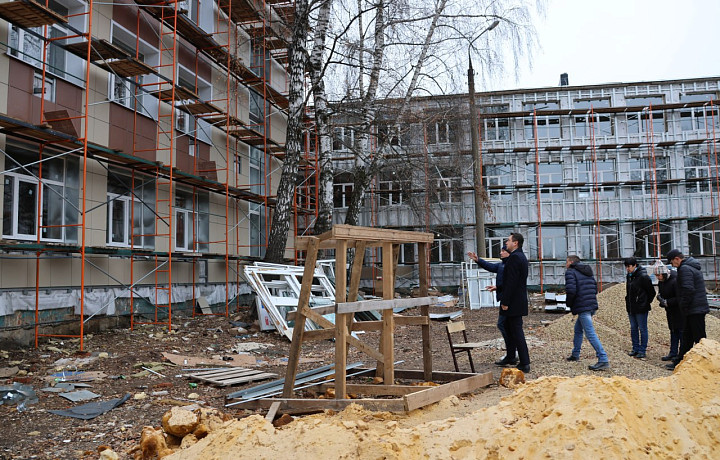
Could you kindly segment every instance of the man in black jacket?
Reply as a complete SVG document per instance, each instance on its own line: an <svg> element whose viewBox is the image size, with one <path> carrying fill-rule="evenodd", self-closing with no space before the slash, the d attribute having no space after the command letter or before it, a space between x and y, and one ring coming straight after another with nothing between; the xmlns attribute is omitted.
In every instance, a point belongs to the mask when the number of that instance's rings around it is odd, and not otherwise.
<svg viewBox="0 0 720 460"><path fill-rule="evenodd" d="M658 281L658 293L657 297L660 307L665 309L667 322L670 332L670 348L669 353L660 359L664 361L673 361L679 354L679 347L684 327L684 317L679 305L679 298L677 292L677 273L673 270L669 270L667 266L662 263L656 266L654 271Z"/></svg>
<svg viewBox="0 0 720 460"><path fill-rule="evenodd" d="M590 370L596 371L610 368L608 357L597 335L593 324L592 317L598 309L597 292L597 284L590 266L583 264L577 255L569 255L566 260L565 280L567 299L567 304L571 309L572 314L577 316L574 329L573 351L566 361L579 361L584 334L595 351L598 360L596 364L588 366Z"/></svg>
<svg viewBox="0 0 720 460"><path fill-rule="evenodd" d="M655 291L652 282L645 269L639 265L637 261L634 257L624 259L624 263L627 273L626 296L626 308L629 318L631 332L632 350L627 354L638 359L645 359L648 340L648 332L647 321L649 312L651 308L650 304L655 296Z"/></svg>
<svg viewBox="0 0 720 460"><path fill-rule="evenodd" d="M517 368L525 373L530 372L530 362L528 349L523 329L523 317L528 315L527 279L528 273L528 261L522 250L524 238L520 233L511 233L506 242L506 246L510 255L507 259L503 272L503 290L500 314L506 317L505 324L507 337L506 351L517 350L519 361Z"/></svg>
<svg viewBox="0 0 720 460"><path fill-rule="evenodd" d="M685 317L685 324L681 341L679 355L672 363L667 365L668 369L673 369L682 359L687 351L702 339L706 337L705 322L705 316L709 311L705 285L699 262L691 257L685 258L681 251L674 249L667 254L668 263L677 268L678 278L677 285L680 308Z"/></svg>

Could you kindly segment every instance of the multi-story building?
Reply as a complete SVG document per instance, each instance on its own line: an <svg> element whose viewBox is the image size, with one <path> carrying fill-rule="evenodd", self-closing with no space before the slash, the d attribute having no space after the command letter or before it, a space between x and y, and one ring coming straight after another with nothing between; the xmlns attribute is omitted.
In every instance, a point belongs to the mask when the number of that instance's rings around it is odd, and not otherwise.
<svg viewBox="0 0 720 460"><path fill-rule="evenodd" d="M566 256L572 253L595 263L603 282L617 282L625 279L621 259L633 255L646 264L674 247L701 260L707 280L717 280L717 256L720 251L720 192L717 169L717 140L720 135L720 119L717 102L720 91L720 77L682 80L555 87L479 93L476 98L480 135L480 158L488 201L485 217L485 236L489 257L497 257L503 240L514 230L526 236L525 251L531 261L531 284L562 284ZM437 239L431 254L433 283L440 286L456 286L461 282L460 263L467 260L466 251L476 251L473 185L473 158L470 144L467 94L421 98L414 101L408 119L393 124L399 135L390 141L386 153L387 161L365 203L361 224L434 231ZM348 143L336 142L336 221L343 221L345 201L353 185L348 175L353 158L344 151ZM354 127L337 124L337 139L352 136ZM412 264L416 255L401 253L399 262Z"/></svg>
<svg viewBox="0 0 720 460"><path fill-rule="evenodd" d="M2 235L0 242L0 333L29 325L34 327L36 337L44 332L39 326L71 318L73 334L77 334L77 316L134 311L133 320L169 325L173 307L193 304L198 295L227 308L238 292L239 261L263 255L269 213L285 138L287 99L285 95L289 4L277 2L194 0L167 3L147 0L95 3L83 0L11 0L0 3L0 36L6 37L0 57L0 168L3 172Z"/></svg>

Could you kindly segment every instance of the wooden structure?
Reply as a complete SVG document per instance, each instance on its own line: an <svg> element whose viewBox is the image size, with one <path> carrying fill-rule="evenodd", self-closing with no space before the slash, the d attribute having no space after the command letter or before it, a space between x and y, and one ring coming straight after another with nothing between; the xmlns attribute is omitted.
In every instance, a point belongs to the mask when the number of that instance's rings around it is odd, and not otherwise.
<svg viewBox="0 0 720 460"><path fill-rule="evenodd" d="M407 411L438 401L448 396L468 392L491 383L492 374L433 373L430 333L429 307L434 299L427 296L429 283L428 249L433 239L432 233L425 233L340 225L336 225L332 230L316 237L305 237L298 242L298 246L307 252L298 308L294 315L295 323L282 399L269 399L255 402L254 407L271 407L273 402L281 402L285 411L309 409L340 409L354 402L377 410ZM335 338L335 399L313 400L293 399L293 390L303 341ZM310 308L309 301L318 249L335 249L336 267L336 305ZM399 325L412 325L421 327L423 362L423 370L395 370L394 365L394 328ZM395 299L395 271L401 244L416 244L419 264L420 298ZM365 250L368 246L381 248L383 300L355 301L348 302L346 298L357 299ZM348 346L355 347L375 360L377 364L375 373L383 379L383 385L348 385L346 379ZM442 380L450 383L432 387L395 385L395 377L420 379L425 381ZM379 350L353 336L352 331L375 331L381 331ZM354 313L364 311L382 311L382 321L353 321ZM420 306L420 316L395 316L392 308ZM401 396L401 399L347 399L348 392L377 396ZM356 249L350 273L350 281L347 287L347 251L351 248ZM309 318L323 328L305 332L304 324ZM321 315L335 312L335 325Z"/></svg>

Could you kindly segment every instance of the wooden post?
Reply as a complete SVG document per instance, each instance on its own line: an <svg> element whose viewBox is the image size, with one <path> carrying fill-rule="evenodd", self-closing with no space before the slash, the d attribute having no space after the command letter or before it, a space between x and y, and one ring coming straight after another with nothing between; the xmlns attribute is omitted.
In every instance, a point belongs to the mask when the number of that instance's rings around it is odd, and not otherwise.
<svg viewBox="0 0 720 460"><path fill-rule="evenodd" d="M425 305L421 307L421 315L428 317L428 325L421 325L422 333L423 365L424 377L426 381L432 381L432 370L433 366L432 359L432 353L429 314L429 306ZM429 281L428 278L428 243L418 243L419 283L419 296L424 297L428 296Z"/></svg>
<svg viewBox="0 0 720 460"><path fill-rule="evenodd" d="M345 399L346 395L346 386L347 344L348 329L346 325L348 316L352 317L352 313L335 314L335 385L336 399ZM347 240L338 240L336 244L336 252L335 256L336 262L335 272L336 278L336 284L335 297L336 303L342 303L346 302L347 260L347 250L348 244Z"/></svg>
<svg viewBox="0 0 720 460"><path fill-rule="evenodd" d="M385 361L384 368L383 377L385 385L394 385L394 314L393 309L383 310L383 323L381 351ZM390 242L384 242L382 246L383 287L383 299L394 299L394 294L395 281L394 270L393 244Z"/></svg>
<svg viewBox="0 0 720 460"><path fill-rule="evenodd" d="M317 256L319 241L317 238L311 237L308 244L304 270L300 295L298 302L297 312L289 356L287 369L283 391L283 397L288 398L292 397L295 378L298 366L306 319L303 309L308 307Z"/></svg>

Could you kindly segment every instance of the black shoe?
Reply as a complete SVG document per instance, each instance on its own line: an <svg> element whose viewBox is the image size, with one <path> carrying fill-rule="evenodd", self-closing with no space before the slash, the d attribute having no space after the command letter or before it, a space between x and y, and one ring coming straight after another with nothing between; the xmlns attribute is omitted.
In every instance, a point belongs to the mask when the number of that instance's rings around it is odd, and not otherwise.
<svg viewBox="0 0 720 460"><path fill-rule="evenodd" d="M674 360L677 356L678 355L669 354L660 358L662 359L660 360L665 361L670 361Z"/></svg>
<svg viewBox="0 0 720 460"><path fill-rule="evenodd" d="M520 370L524 373L529 373L530 371L530 366L529 364L523 365L524 364L519 364L515 367Z"/></svg>
<svg viewBox="0 0 720 460"><path fill-rule="evenodd" d="M517 360L513 359L509 359L506 357L502 359L495 362L495 365L500 366L514 365L517 364Z"/></svg>
<svg viewBox="0 0 720 460"><path fill-rule="evenodd" d="M646 359L646 354L644 353L639 353L639 352L634 355L634 358L639 359Z"/></svg>
<svg viewBox="0 0 720 460"><path fill-rule="evenodd" d="M566 361L573 362L579 361L580 359L579 357L573 356L572 355L568 357L567 356Z"/></svg>
<svg viewBox="0 0 720 460"><path fill-rule="evenodd" d="M604 370L609 369L609 362L597 362L596 364L588 366L588 369L594 371Z"/></svg>
<svg viewBox="0 0 720 460"><path fill-rule="evenodd" d="M677 365L677 363L673 362L666 364L664 367L669 370L674 370Z"/></svg>
<svg viewBox="0 0 720 460"><path fill-rule="evenodd" d="M635 357L638 353L638 352L634 350L629 352L628 351L628 356Z"/></svg>

